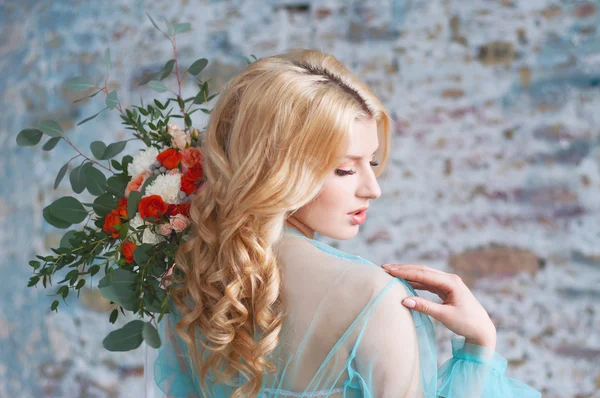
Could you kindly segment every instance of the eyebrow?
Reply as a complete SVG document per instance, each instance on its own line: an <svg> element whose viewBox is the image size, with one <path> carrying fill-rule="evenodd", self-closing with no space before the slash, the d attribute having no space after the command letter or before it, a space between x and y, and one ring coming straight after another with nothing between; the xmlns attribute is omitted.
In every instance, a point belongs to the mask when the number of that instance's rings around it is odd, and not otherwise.
<svg viewBox="0 0 600 398"><path fill-rule="evenodd" d="M359 160L363 158L362 156L350 155L346 155L345 158L346 158L354 160ZM372 155L373 156L378 151L376 150L375 150Z"/></svg>

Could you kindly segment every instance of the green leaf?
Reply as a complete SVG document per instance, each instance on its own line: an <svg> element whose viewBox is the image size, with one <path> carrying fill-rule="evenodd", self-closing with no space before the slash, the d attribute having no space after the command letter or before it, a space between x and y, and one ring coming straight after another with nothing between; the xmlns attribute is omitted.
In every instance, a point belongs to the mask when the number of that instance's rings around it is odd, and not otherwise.
<svg viewBox="0 0 600 398"><path fill-rule="evenodd" d="M153 80L148 83L148 85L149 87L156 91L160 93L166 92L168 89L162 82L154 80Z"/></svg>
<svg viewBox="0 0 600 398"><path fill-rule="evenodd" d="M208 61L205 57L194 62L187 71L191 74L195 76L202 72L207 65Z"/></svg>
<svg viewBox="0 0 600 398"><path fill-rule="evenodd" d="M154 182L158 176L156 175L150 175L152 176L148 177L142 186L140 190L140 192L142 193L142 197L144 194L145 196L146 188Z"/></svg>
<svg viewBox="0 0 600 398"><path fill-rule="evenodd" d="M151 244L144 243L137 247L134 251L134 261L140 266L141 266L147 262L151 255L150 251L155 247Z"/></svg>
<svg viewBox="0 0 600 398"><path fill-rule="evenodd" d="M110 177L107 181L107 191L112 194L119 198L124 197L124 192L129 181L127 177L123 175L115 175Z"/></svg>
<svg viewBox="0 0 600 398"><path fill-rule="evenodd" d="M104 193L96 198L93 203L93 209L95 213L99 216L103 218L116 208L118 201L111 193Z"/></svg>
<svg viewBox="0 0 600 398"><path fill-rule="evenodd" d="M102 160L107 160L112 158L116 156L124 150L126 146L128 141L118 141L120 142L111 143L106 149L103 155Z"/></svg>
<svg viewBox="0 0 600 398"><path fill-rule="evenodd" d="M96 264L89 268L90 276L93 276L98 273L100 269L100 265Z"/></svg>
<svg viewBox="0 0 600 398"><path fill-rule="evenodd" d="M146 14L156 29L163 33L164 33L158 26L154 20L147 11Z"/></svg>
<svg viewBox="0 0 600 398"><path fill-rule="evenodd" d="M39 281L40 277L38 276L32 276L30 279L28 284L27 287L31 287L36 285Z"/></svg>
<svg viewBox="0 0 600 398"><path fill-rule="evenodd" d="M58 143L62 138L60 137L55 137L51 138L46 142L42 148L45 151L49 151L53 149Z"/></svg>
<svg viewBox="0 0 600 398"><path fill-rule="evenodd" d="M73 224L57 218L53 216L50 212L48 207L47 207L43 209L43 218L51 225L57 228L64 229L68 228Z"/></svg>
<svg viewBox="0 0 600 398"><path fill-rule="evenodd" d="M53 301L53 302L51 306L51 311L52 311L56 310L59 304L59 302L60 301L57 300Z"/></svg>
<svg viewBox="0 0 600 398"><path fill-rule="evenodd" d="M143 341L142 332L146 323L140 320L135 320L128 323L122 328L109 333L103 341L104 348L110 351L129 351L138 348Z"/></svg>
<svg viewBox="0 0 600 398"><path fill-rule="evenodd" d="M52 120L42 120L37 123L36 127L40 130L45 134L51 137L59 137L65 134L62 129L58 123Z"/></svg>
<svg viewBox="0 0 600 398"><path fill-rule="evenodd" d="M169 36L173 36L174 34L174 27L172 23L163 16L164 17L162 17L166 25L167 25L168 33Z"/></svg>
<svg viewBox="0 0 600 398"><path fill-rule="evenodd" d="M77 282L77 286L76 284L75 289L79 290L80 289L85 285L86 280L85 279L81 279Z"/></svg>
<svg viewBox="0 0 600 398"><path fill-rule="evenodd" d="M114 90L110 92L106 98L105 103L108 109L112 110L113 109L119 104L119 102L116 90Z"/></svg>
<svg viewBox="0 0 600 398"><path fill-rule="evenodd" d="M109 275L104 276L100 281L98 285L101 295L107 299L120 305L125 309L131 311L135 310L137 292L133 284L134 284L136 278L136 274L122 268L118 268L114 270L112 282Z"/></svg>
<svg viewBox="0 0 600 398"><path fill-rule="evenodd" d="M68 241L71 239L75 237L76 230L69 230L69 231L65 233L61 239L59 247L64 248L73 248L73 245Z"/></svg>
<svg viewBox="0 0 600 398"><path fill-rule="evenodd" d="M174 59L170 59L172 60L167 61L162 70L160 75L159 80L163 80L169 76L170 76L171 73L175 64L175 60Z"/></svg>
<svg viewBox="0 0 600 398"><path fill-rule="evenodd" d="M176 34L177 33L183 33L189 31L191 28L191 24L189 23L176 23L174 29Z"/></svg>
<svg viewBox="0 0 600 398"><path fill-rule="evenodd" d="M87 122L95 118L96 117L105 110L109 108L105 108L101 110L101 111L94 115L83 120L76 125L78 126Z"/></svg>
<svg viewBox="0 0 600 398"><path fill-rule="evenodd" d="M142 193L138 191L132 191L129 193L127 205L128 218L131 219L134 217L137 212L138 208L138 205L142 197Z"/></svg>
<svg viewBox="0 0 600 398"><path fill-rule="evenodd" d="M68 168L69 162L68 162L64 165L63 165L59 171L55 180L54 187L54 189L56 189L64 177Z"/></svg>
<svg viewBox="0 0 600 398"><path fill-rule="evenodd" d="M42 136L43 136L43 132L37 129L24 129L17 135L16 140L17 145L22 146L33 146L37 145L40 141Z"/></svg>
<svg viewBox="0 0 600 398"><path fill-rule="evenodd" d="M113 325L116 321L118 317L118 313L119 313L117 309L114 309L111 313L109 320Z"/></svg>
<svg viewBox="0 0 600 398"><path fill-rule="evenodd" d="M84 76L79 76L81 77L76 77L69 80L64 84L64 88L68 90L77 92L80 91L85 91L91 88L94 88L95 86L90 79Z"/></svg>
<svg viewBox="0 0 600 398"><path fill-rule="evenodd" d="M111 160L111 165L118 171L122 171L122 167L120 163L116 160L112 159L114 160Z"/></svg>
<svg viewBox="0 0 600 398"><path fill-rule="evenodd" d="M89 193L95 196L102 195L106 190L106 178L104 174L99 170L93 167L87 167L85 170L86 187Z"/></svg>
<svg viewBox="0 0 600 398"><path fill-rule="evenodd" d="M156 328L149 322L144 325L142 332L142 336L146 343L153 348L159 348L161 345L161 340L158 332Z"/></svg>
<svg viewBox="0 0 600 398"><path fill-rule="evenodd" d="M78 102L82 101L88 98L92 98L102 91L102 89L101 89L97 91L91 95L74 101L73 104L77 103Z"/></svg>
<svg viewBox="0 0 600 398"><path fill-rule="evenodd" d="M85 169L93 164L89 162L86 162L79 166L78 166L71 170L69 178L73 191L78 194L84 191L86 187L86 178Z"/></svg>
<svg viewBox="0 0 600 398"><path fill-rule="evenodd" d="M139 83L139 85L143 85L148 83L149 81L158 79L162 76L163 72L162 69L161 71L154 73L148 75L142 79Z"/></svg>
<svg viewBox="0 0 600 398"><path fill-rule="evenodd" d="M105 59L108 72L109 71L111 70L112 66L111 58L110 53L110 48L107 48L105 51Z"/></svg>
<svg viewBox="0 0 600 398"><path fill-rule="evenodd" d="M106 149L106 145L101 141L95 141L90 144L90 149L95 158L102 161L104 153Z"/></svg>
<svg viewBox="0 0 600 398"><path fill-rule="evenodd" d="M48 206L48 210L52 216L60 220L73 224L77 224L85 220L88 215L88 213L80 202L75 198L70 196L66 196L58 199L50 205Z"/></svg>

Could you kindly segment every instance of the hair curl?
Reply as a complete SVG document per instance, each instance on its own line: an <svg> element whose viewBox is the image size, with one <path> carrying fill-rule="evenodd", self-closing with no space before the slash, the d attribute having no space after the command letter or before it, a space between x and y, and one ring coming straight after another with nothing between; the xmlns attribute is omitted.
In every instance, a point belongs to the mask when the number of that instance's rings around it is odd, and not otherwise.
<svg viewBox="0 0 600 398"><path fill-rule="evenodd" d="M315 50L296 49L257 60L231 79L221 92L202 138L204 173L208 181L193 199L190 211L192 226L188 241L180 247L176 255L176 283L169 292L180 318L176 327L198 372L201 390L205 390L207 374L217 382L232 383L235 375L245 381L234 391L234 396L254 396L260 391L264 374L277 370L268 357L278 344L283 315L280 293L280 273L273 248L282 236L284 221L289 215L315 198L323 186L325 176L332 171L343 158L348 147L348 133L356 119L373 117L377 121L381 164L375 174L380 174L388 157L390 119L384 107L371 90L333 56Z"/></svg>

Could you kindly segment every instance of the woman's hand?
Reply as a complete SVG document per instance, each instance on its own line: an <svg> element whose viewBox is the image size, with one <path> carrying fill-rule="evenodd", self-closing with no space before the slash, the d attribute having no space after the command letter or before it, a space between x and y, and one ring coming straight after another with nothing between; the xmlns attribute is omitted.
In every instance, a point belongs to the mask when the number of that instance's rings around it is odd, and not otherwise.
<svg viewBox="0 0 600 398"><path fill-rule="evenodd" d="M455 274L446 273L423 265L411 264L386 264L381 267L394 277L404 278L415 289L429 291L438 295L444 302L436 303L419 297L411 296L403 300L402 304L409 308L426 314L438 320L449 329L457 334L465 337L465 342L473 344L495 348L496 342L496 329L488 314L459 276ZM415 302L415 306L411 306L411 300Z"/></svg>

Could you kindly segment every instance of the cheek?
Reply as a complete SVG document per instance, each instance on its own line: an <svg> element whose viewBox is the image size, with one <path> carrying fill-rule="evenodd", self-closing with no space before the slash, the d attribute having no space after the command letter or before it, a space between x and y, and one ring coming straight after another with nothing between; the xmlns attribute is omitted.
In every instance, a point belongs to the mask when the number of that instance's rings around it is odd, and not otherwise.
<svg viewBox="0 0 600 398"><path fill-rule="evenodd" d="M315 200L314 205L319 208L319 212L334 212L343 210L346 206L349 199L349 194L347 191L348 187L338 181L332 180L327 183Z"/></svg>

